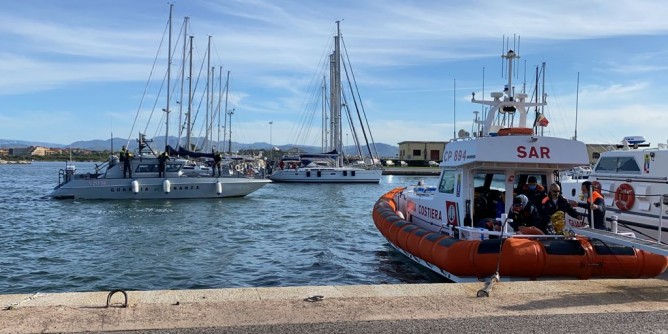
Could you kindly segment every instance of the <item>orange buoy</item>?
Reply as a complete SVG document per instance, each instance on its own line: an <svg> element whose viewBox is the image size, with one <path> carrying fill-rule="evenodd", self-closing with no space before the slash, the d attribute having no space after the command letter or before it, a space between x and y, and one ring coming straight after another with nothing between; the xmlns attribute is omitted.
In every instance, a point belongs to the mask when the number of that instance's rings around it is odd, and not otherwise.
<svg viewBox="0 0 668 334"><path fill-rule="evenodd" d="M498 136L517 135L533 135L534 133L532 128L503 128L498 131Z"/></svg>

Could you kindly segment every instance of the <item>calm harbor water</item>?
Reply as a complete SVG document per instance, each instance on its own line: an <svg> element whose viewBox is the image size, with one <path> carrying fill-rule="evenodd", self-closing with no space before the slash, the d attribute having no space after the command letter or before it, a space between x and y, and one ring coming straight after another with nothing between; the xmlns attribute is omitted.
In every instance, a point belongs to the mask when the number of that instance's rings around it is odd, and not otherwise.
<svg viewBox="0 0 668 334"><path fill-rule="evenodd" d="M58 171L65 163L42 162L29 165L0 165L0 240L3 249L0 253L0 294L48 292L95 291L117 289L138 290L327 285L445 282L441 277L421 267L394 251L376 229L371 217L372 206L381 195L395 187L413 184L422 179L433 184L436 177L384 176L380 184L362 185L290 184L272 183L244 198L234 199L156 201L107 201L53 200L46 196L58 181ZM77 163L78 172L93 171L94 163Z"/></svg>

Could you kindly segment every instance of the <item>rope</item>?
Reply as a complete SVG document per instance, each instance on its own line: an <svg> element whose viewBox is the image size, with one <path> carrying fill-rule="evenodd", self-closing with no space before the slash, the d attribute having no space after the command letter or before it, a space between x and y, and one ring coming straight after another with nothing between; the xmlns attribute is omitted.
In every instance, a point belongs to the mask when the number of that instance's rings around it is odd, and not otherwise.
<svg viewBox="0 0 668 334"><path fill-rule="evenodd" d="M15 303L12 303L3 307L3 310L13 310L17 309L20 304L27 301L35 299L38 297L44 296L47 295L39 292L37 292L31 296L23 299L23 300L20 301Z"/></svg>
<svg viewBox="0 0 668 334"><path fill-rule="evenodd" d="M503 238L505 229L508 222L513 221L510 219L506 218L501 226L500 242L499 249L499 254L497 260L495 275L494 273L490 278L490 281L482 289L478 290L476 295L478 298L483 297L489 297L489 293L490 293L494 284L500 281L500 276L499 271L503 245L506 239Z"/></svg>

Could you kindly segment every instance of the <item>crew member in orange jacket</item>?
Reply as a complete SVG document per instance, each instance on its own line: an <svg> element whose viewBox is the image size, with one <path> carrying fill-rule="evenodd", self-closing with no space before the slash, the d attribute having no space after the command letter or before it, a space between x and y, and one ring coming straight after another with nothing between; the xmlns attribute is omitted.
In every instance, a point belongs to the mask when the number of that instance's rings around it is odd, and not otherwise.
<svg viewBox="0 0 668 334"><path fill-rule="evenodd" d="M605 219L605 211L606 211L604 198L596 188L592 188L592 183L588 181L583 182L581 187L582 197L585 201L583 202L578 202L571 200L568 202L572 205L586 209L586 216L589 221L592 211L593 213L594 228L604 230L606 230ZM590 189L592 189L591 196L589 193Z"/></svg>

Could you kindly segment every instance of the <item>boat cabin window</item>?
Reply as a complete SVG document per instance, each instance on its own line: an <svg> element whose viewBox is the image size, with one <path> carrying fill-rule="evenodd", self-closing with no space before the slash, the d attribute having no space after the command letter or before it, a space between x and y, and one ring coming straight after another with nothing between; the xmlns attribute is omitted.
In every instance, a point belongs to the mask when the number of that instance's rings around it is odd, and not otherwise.
<svg viewBox="0 0 668 334"><path fill-rule="evenodd" d="M457 172L453 171L443 171L439 185L439 192L444 193L452 194L454 193L455 185L455 180Z"/></svg>
<svg viewBox="0 0 668 334"><path fill-rule="evenodd" d="M146 172L157 172L158 170L158 165L156 164L139 164L136 168L135 172L143 173Z"/></svg>
<svg viewBox="0 0 668 334"><path fill-rule="evenodd" d="M640 174L640 170L639 166L633 157L602 157L599 161L595 169L596 172L607 173L635 174Z"/></svg>
<svg viewBox="0 0 668 334"><path fill-rule="evenodd" d="M165 170L167 172L175 172L179 171L182 165L180 164L167 164Z"/></svg>
<svg viewBox="0 0 668 334"><path fill-rule="evenodd" d="M487 219L494 219L499 217L505 210L504 200L505 192L505 174L499 173L480 173L474 175L473 184L474 182L474 202L473 215L474 223L477 224Z"/></svg>
<svg viewBox="0 0 668 334"><path fill-rule="evenodd" d="M142 173L158 172L158 164L140 164L136 167L135 172ZM181 168L181 164L166 164L165 168L165 172L176 172Z"/></svg>

